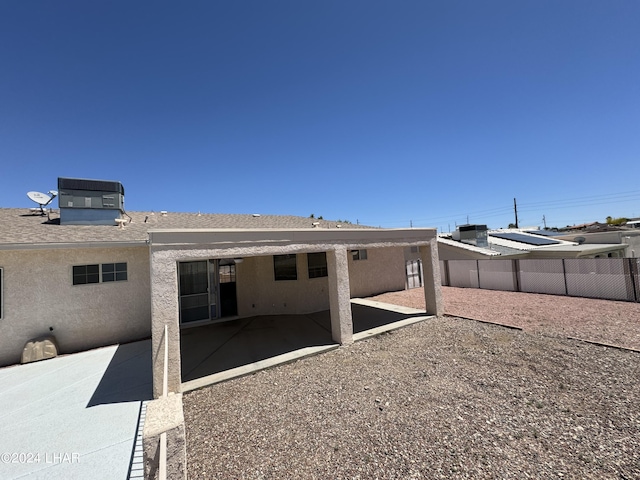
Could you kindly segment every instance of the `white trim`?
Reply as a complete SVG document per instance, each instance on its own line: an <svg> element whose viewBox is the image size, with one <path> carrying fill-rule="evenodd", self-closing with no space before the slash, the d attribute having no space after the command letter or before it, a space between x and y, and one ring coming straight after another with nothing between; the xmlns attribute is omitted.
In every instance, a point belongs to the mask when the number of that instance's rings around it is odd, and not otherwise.
<svg viewBox="0 0 640 480"><path fill-rule="evenodd" d="M138 247L145 246L149 243L146 241L107 242L84 242L62 243L36 243L32 244L20 243L0 244L0 250L32 250L55 249L97 248L101 248Z"/></svg>

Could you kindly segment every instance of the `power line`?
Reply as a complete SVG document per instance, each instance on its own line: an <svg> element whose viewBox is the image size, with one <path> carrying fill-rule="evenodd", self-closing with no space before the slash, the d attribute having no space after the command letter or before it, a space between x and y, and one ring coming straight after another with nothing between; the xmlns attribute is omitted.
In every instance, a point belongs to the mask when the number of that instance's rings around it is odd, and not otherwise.
<svg viewBox="0 0 640 480"><path fill-rule="evenodd" d="M518 204L518 212L535 212L566 209L589 206L594 205L613 204L636 200L640 200L640 191L630 191L586 196L536 202L526 202ZM454 214L446 214L430 217L416 219L396 220L381 223L388 227L400 227L409 225L418 226L418 225L431 226L436 224L441 225L445 223L450 223L452 219L477 218L488 219L503 216L513 215L513 206L503 206L483 209ZM379 221L371 222L364 220L363 224L379 224Z"/></svg>

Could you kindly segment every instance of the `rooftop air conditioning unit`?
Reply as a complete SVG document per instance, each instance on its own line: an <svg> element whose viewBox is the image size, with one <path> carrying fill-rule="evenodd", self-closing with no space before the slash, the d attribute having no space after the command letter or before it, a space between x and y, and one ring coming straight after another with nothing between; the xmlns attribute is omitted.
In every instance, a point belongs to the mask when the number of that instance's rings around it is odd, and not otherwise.
<svg viewBox="0 0 640 480"><path fill-rule="evenodd" d="M464 243L471 244L479 247L488 248L488 232L487 225L462 225L458 227L460 241Z"/></svg>
<svg viewBox="0 0 640 480"><path fill-rule="evenodd" d="M111 181L65 178L58 178L58 200L60 211L60 223L75 225L116 225L115 219L120 218L120 214L124 209L124 188L120 182Z"/></svg>

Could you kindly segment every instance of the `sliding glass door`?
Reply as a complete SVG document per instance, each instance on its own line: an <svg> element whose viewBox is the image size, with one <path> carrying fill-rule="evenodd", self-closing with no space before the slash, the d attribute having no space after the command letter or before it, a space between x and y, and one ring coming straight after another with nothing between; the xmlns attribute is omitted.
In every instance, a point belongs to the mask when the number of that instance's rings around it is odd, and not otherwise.
<svg viewBox="0 0 640 480"><path fill-rule="evenodd" d="M236 280L236 265L232 259L224 260L211 259L199 261L178 262L179 290L180 324L211 321L226 317L237 315Z"/></svg>

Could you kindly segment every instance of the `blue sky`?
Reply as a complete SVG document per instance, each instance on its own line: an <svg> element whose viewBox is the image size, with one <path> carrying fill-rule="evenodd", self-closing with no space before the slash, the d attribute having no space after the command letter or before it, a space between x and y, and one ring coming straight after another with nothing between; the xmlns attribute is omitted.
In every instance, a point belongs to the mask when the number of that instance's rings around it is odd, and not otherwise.
<svg viewBox="0 0 640 480"><path fill-rule="evenodd" d="M56 189L58 176L122 181L127 210L314 215L384 227L433 226L445 231L468 221L501 228L513 221L513 198L518 200L520 225L560 226L603 219L607 216L640 216L640 7L638 0L516 1L196 1L180 2L3 0L0 4L0 207L31 207L26 191Z"/></svg>

